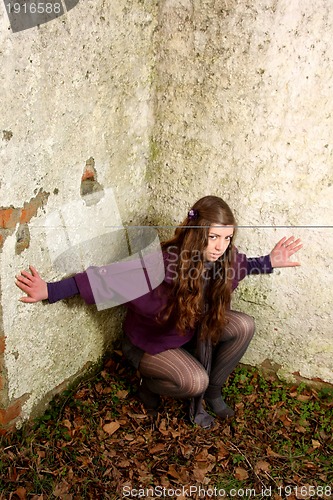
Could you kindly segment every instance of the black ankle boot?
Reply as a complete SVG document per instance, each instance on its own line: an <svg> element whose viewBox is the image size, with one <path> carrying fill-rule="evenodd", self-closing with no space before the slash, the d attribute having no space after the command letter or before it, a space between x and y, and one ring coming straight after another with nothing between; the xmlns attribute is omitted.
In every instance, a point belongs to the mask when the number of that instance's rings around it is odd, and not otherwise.
<svg viewBox="0 0 333 500"><path fill-rule="evenodd" d="M148 388L147 383L145 378L142 378L140 382L139 390L138 391L138 395L140 399L144 405L147 410L157 410L160 404L160 397L158 394L154 393Z"/></svg>
<svg viewBox="0 0 333 500"><path fill-rule="evenodd" d="M215 399L208 399L206 396L205 401L206 403L213 412L218 416L223 419L229 418L234 416L235 414L234 410L227 405L221 396Z"/></svg>

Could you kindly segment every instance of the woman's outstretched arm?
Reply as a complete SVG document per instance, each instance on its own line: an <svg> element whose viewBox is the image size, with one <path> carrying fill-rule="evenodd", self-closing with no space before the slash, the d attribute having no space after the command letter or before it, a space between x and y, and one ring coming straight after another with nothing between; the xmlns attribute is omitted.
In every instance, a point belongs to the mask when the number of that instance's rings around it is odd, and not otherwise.
<svg viewBox="0 0 333 500"><path fill-rule="evenodd" d="M240 253L236 250L234 255L233 274L233 279L232 288L234 290L238 286L239 282L249 275L252 275L272 273L275 267L276 268L300 266L300 262L292 261L289 258L302 248L301 240L291 236L282 238L274 247L270 254L260 257L249 258L244 254Z"/></svg>

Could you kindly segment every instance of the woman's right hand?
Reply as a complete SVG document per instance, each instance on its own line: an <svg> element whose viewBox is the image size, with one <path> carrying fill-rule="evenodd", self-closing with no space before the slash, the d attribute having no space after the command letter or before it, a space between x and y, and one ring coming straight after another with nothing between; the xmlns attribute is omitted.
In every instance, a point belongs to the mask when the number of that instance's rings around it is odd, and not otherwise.
<svg viewBox="0 0 333 500"><path fill-rule="evenodd" d="M37 271L34 267L29 265L30 272L23 270L20 274L16 276L15 285L28 295L19 298L20 302L30 303L34 303L48 298L48 293L47 284L39 275Z"/></svg>

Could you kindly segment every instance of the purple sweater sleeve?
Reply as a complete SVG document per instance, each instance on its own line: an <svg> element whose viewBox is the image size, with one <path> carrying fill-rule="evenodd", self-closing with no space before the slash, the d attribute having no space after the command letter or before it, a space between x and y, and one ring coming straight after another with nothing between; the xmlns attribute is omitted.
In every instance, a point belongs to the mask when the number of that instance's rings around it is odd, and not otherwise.
<svg viewBox="0 0 333 500"><path fill-rule="evenodd" d="M48 295L48 299L49 303L53 303L66 298L71 297L79 293L79 290L76 284L75 277L64 279L60 281L56 282L47 283Z"/></svg>
<svg viewBox="0 0 333 500"><path fill-rule="evenodd" d="M247 261L248 274L250 275L255 274L268 274L273 272L273 269L269 255L253 258L248 258Z"/></svg>
<svg viewBox="0 0 333 500"><path fill-rule="evenodd" d="M268 274L273 272L273 268L271 264L270 257L269 255L263 256L262 257L248 258L245 254L239 253L238 254L238 250L235 255L235 259L233 267L233 274L232 291L238 286L239 282L249 275L260 274Z"/></svg>
<svg viewBox="0 0 333 500"><path fill-rule="evenodd" d="M49 303L53 303L73 296L79 294L80 294L87 304L94 304L95 302L94 298L89 282L88 277L86 272L82 272L84 273L79 273L72 277L64 279L60 281L47 283L48 293L48 299Z"/></svg>
<svg viewBox="0 0 333 500"><path fill-rule="evenodd" d="M48 298L50 304L60 300L79 294L87 304L95 304L95 300L89 280L87 272L81 272L70 278L64 279L60 281L51 283L47 283L48 291ZM232 291L236 288L241 280L243 280L247 275L267 273L272 273L273 271L269 255L253 258L247 258L247 256L237 251L235 257L233 268L233 274Z"/></svg>

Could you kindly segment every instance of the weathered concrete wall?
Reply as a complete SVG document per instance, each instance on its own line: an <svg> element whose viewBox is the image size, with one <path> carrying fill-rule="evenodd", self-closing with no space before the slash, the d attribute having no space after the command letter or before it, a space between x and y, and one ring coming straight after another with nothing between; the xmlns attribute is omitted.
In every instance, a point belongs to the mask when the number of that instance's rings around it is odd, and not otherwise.
<svg viewBox="0 0 333 500"><path fill-rule="evenodd" d="M17 301L22 294L14 285L14 275L32 263L49 282L64 277L70 271L54 264L68 238L68 245L75 244L77 234L81 240L109 231L103 226L126 224L146 211L148 200L145 178L152 122L151 84L154 65L152 35L156 23L155 4L138 0L113 2L84 0L64 16L43 25L16 33L11 32L4 8L0 6L0 71L1 101L0 107L1 215L1 294L3 335L0 342L1 369L0 426L10 425L20 413L24 419L38 403L47 399L82 370L97 361L120 328L121 311L96 313L94 307L86 307L77 299L51 305L26 305ZM102 244L94 248L93 262L108 254ZM62 225L49 226L51 221L63 216L62 210L66 211ZM71 271L80 271L89 260L89 254L81 265ZM95 192L95 198L87 204L89 192Z"/></svg>
<svg viewBox="0 0 333 500"><path fill-rule="evenodd" d="M1 218L1 297L3 334L0 338L0 425L4 427L27 415L86 367L96 362L120 326L121 310L99 313L75 299L53 305L25 305L16 301L21 294L12 283L15 274L32 262L47 280L60 279L70 270L61 268L62 249L93 236L102 240L106 227L132 223L176 224L184 218L193 201L206 194L220 194L234 209L241 226L237 244L251 256L268 252L282 235L294 233L304 239L301 268L276 271L273 276L247 279L236 293L234 306L257 317L257 336L244 360L252 364L276 363L282 375L297 372L308 378L317 377L333 383L332 338L332 229L304 227L310 225L332 225L332 99L331 78L333 70L332 42L333 12L326 0L253 0L202 0L120 1L84 0L62 17L44 25L14 34L8 29L7 13L0 9L0 78L2 97L0 106ZM95 262L106 257L104 244L97 245L76 264L82 269L90 259ZM291 224L303 227L283 229Z"/></svg>
<svg viewBox="0 0 333 500"><path fill-rule="evenodd" d="M317 377L333 383L332 301L333 283L332 273L333 241L332 229L302 227L287 229L278 226L332 225L333 217L332 153L333 118L332 84L333 64L332 47L333 11L329 2L322 0L257 0L252 2L221 0L164 0L160 5L158 60L157 68L158 80L155 108L157 120L154 131L154 174L151 181L154 192L157 220L173 224L183 219L192 202L205 194L215 194L224 198L233 208L241 226L275 226L239 229L238 247L249 255L268 253L281 236L295 234L303 239L304 247L300 256L302 268L278 270L270 277L254 277L243 283L236 295L234 307L256 316L257 334L244 360L252 364L273 363L279 365L281 375L296 372L307 378Z"/></svg>

